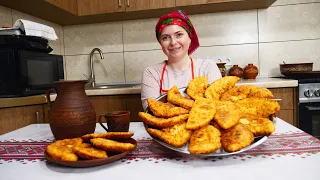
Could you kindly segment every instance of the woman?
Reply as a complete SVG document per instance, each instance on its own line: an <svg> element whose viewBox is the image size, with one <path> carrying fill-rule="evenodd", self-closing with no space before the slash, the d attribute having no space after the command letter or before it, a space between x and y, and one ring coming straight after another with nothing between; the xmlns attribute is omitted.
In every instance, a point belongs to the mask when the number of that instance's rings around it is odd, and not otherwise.
<svg viewBox="0 0 320 180"><path fill-rule="evenodd" d="M196 58L196 59L190 57L190 54L194 52L199 46L198 36L188 16L183 11L179 10L160 17L155 29L157 39L161 46L164 53L168 58L166 61L146 68L143 73L141 87L141 98L144 109L147 107L147 98L156 98L165 93L172 87L176 85L178 88L187 87L188 83L194 78L198 76L208 76L209 83L221 78L221 74L216 64L213 60L203 59Z"/></svg>

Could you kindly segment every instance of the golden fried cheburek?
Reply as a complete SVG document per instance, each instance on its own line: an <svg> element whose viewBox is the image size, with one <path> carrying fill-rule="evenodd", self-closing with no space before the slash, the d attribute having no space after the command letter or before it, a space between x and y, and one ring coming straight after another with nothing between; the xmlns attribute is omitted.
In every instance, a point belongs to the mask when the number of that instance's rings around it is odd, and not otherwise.
<svg viewBox="0 0 320 180"><path fill-rule="evenodd" d="M99 159L106 158L108 157L106 151L98 149L92 146L93 145L86 143L84 143L74 147L73 149L74 153L83 159L91 160L92 159Z"/></svg>
<svg viewBox="0 0 320 180"><path fill-rule="evenodd" d="M101 138L95 138L90 140L90 141L93 145L93 146L106 151L113 152L122 152L129 151L133 150L136 146L135 144L130 143L120 142L112 140Z"/></svg>
<svg viewBox="0 0 320 180"><path fill-rule="evenodd" d="M222 133L221 138L221 143L224 150L228 152L235 152L240 150L250 145L254 140L254 136L246 127L241 124L238 124L236 125Z"/></svg>
<svg viewBox="0 0 320 180"><path fill-rule="evenodd" d="M241 115L241 111L240 111L238 106L235 104L229 101L215 101L216 109L216 113L214 117L214 119L221 128L226 129L227 129L233 126L239 122Z"/></svg>
<svg viewBox="0 0 320 180"><path fill-rule="evenodd" d="M177 124L184 122L188 119L189 115L190 114L186 114L173 117L167 119L163 118L158 118L147 113L143 112L139 112L138 114L140 118L141 118L143 122L151 126L158 128L162 128L171 127Z"/></svg>
<svg viewBox="0 0 320 180"><path fill-rule="evenodd" d="M203 98L200 98L196 99L194 104L191 110L190 111L188 120L186 126L186 128L191 130L195 130L199 128L203 127L209 124L210 122L214 117L216 113L216 109L214 104L211 100Z"/></svg>
<svg viewBox="0 0 320 180"><path fill-rule="evenodd" d="M58 140L54 142L47 146L46 151L49 155L51 157L56 160L69 161L76 161L78 160L78 156L73 152L73 147L80 145L83 142L81 138L72 138L74 139L70 139Z"/></svg>
<svg viewBox="0 0 320 180"><path fill-rule="evenodd" d="M164 103L151 98L148 98L147 100L149 109L150 109L154 116L168 118L180 115L187 114L189 113L189 110L185 109L181 107L177 107L169 103Z"/></svg>
<svg viewBox="0 0 320 180"><path fill-rule="evenodd" d="M220 100L225 101L236 101L241 100L247 98L252 98L250 97L257 98L274 98L274 97L271 91L266 88L257 87L252 85L243 85L239 86L236 86L228 90L227 92L223 93L220 99Z"/></svg>
<svg viewBox="0 0 320 180"><path fill-rule="evenodd" d="M186 92L191 99L196 100L198 98L202 98L206 97L204 95L206 88L207 90L208 84L208 77L206 76L199 76L190 81L190 83L188 85L187 90Z"/></svg>
<svg viewBox="0 0 320 180"><path fill-rule="evenodd" d="M191 110L192 106L193 106L194 102L193 100L186 97L182 96L177 86L173 86L168 92L167 97L168 102L169 102L180 107L184 108L188 110Z"/></svg>
<svg viewBox="0 0 320 180"><path fill-rule="evenodd" d="M240 118L239 124L240 123L243 124L248 130L254 134L254 136L262 136L269 135L275 131L275 127L273 122L267 118L261 118L252 116L249 116Z"/></svg>
<svg viewBox="0 0 320 180"><path fill-rule="evenodd" d="M271 115L276 113L276 112L280 111L280 106L278 102L274 100L262 98L245 98L247 99L240 100L235 102L240 108L242 115L249 115L258 117L262 117L267 118Z"/></svg>
<svg viewBox="0 0 320 180"><path fill-rule="evenodd" d="M229 90L230 89L235 86L235 85L240 79L239 77L233 76L226 76L217 80L210 84L210 86L206 89L205 93L205 97L208 99L213 100L219 100L222 94Z"/></svg>
<svg viewBox="0 0 320 180"><path fill-rule="evenodd" d="M127 139L131 138L134 134L133 132L107 132L103 133L95 133L83 135L81 138L86 141L88 141L93 138L103 138L116 140L117 139Z"/></svg>
<svg viewBox="0 0 320 180"><path fill-rule="evenodd" d="M219 130L214 127L210 125L208 125L206 126L201 128L194 131L191 136L190 141L188 148L188 151L193 154L207 154L212 153L217 150L221 148L221 144L220 139L221 134Z"/></svg>
<svg viewBox="0 0 320 180"><path fill-rule="evenodd" d="M148 133L153 136L175 147L181 147L187 144L191 136L192 132L191 130L186 129L186 123L184 122L185 123L178 124L172 127L164 128L160 130L151 128L147 128Z"/></svg>

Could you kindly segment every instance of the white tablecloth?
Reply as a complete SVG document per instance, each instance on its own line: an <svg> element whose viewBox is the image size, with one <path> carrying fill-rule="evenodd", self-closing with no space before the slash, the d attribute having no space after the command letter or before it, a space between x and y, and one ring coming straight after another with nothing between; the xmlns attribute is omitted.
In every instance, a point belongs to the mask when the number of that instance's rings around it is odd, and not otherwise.
<svg viewBox="0 0 320 180"><path fill-rule="evenodd" d="M225 180L229 179L264 180L320 180L320 175L318 166L320 163L320 153L289 153L253 156L248 155L240 156L232 156L217 158L205 158L197 156L184 155L176 158L161 158L157 157L143 158L134 158L123 160L119 160L112 163L100 166L87 168L75 168L65 167L38 160L30 161L24 163L20 161L0 161L0 180L15 180L17 179L32 180L44 179L51 180L78 180L109 179L124 179L131 180L135 179L139 180L144 179L160 180L169 179L190 179L194 180L207 179L221 179ZM54 139L48 124L34 124L0 136L0 142L9 141L50 141ZM279 119L277 121L275 135L282 135L294 133L302 133L302 131ZM135 133L133 138L139 140L150 140L150 136L146 132L142 123L135 122L130 124L130 131ZM97 125L96 132L105 132L98 123Z"/></svg>

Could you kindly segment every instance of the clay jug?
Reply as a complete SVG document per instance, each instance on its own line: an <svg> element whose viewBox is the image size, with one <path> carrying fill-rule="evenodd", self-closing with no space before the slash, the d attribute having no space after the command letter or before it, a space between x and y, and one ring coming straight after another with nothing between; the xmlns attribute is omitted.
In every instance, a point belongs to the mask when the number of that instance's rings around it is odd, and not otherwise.
<svg viewBox="0 0 320 180"><path fill-rule="evenodd" d="M249 79L255 79L258 74L258 68L252 64L248 64L244 69L244 78Z"/></svg>
<svg viewBox="0 0 320 180"><path fill-rule="evenodd" d="M93 106L86 94L84 86L88 81L86 80L81 80L77 81L59 81L55 82L56 86L56 89L49 89L46 93L47 103L49 108L50 126L52 132L56 140L68 138L72 138L79 137L86 134L94 133L96 125L96 114ZM54 103L50 102L50 93L58 93Z"/></svg>
<svg viewBox="0 0 320 180"><path fill-rule="evenodd" d="M219 69L222 76L222 77L226 76L226 69L225 64L227 64L223 62L220 62L216 63Z"/></svg>
<svg viewBox="0 0 320 180"><path fill-rule="evenodd" d="M240 78L241 78L243 74L243 69L237 65L233 65L230 69L229 71L229 75L232 76L236 76Z"/></svg>

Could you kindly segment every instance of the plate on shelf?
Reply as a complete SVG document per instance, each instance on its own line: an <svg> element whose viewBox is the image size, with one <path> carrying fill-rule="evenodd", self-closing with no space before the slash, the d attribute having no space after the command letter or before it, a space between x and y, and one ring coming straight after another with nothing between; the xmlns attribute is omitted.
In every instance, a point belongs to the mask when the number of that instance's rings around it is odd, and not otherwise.
<svg viewBox="0 0 320 180"><path fill-rule="evenodd" d="M251 145L248 146L236 152L226 152L222 147L218 150L213 153L209 154L194 154L192 155L207 156L226 156L240 153L251 149L261 144L267 140L268 138L268 136L256 136L251 144ZM148 133L154 140L163 146L165 146L165 147L175 151L187 154L191 154L188 150L189 143L188 143L184 146L180 148L175 147L170 145L155 137ZM167 94L163 94L155 100L160 101L166 103L167 101ZM186 93L186 88L179 88L181 95L190 98ZM270 121L271 119L276 126L276 120L277 118L273 116L270 116ZM151 114L152 114L151 110L147 107L145 112ZM145 123L144 122L144 126L146 130L146 132L149 126Z"/></svg>
<svg viewBox="0 0 320 180"><path fill-rule="evenodd" d="M107 152L108 156L107 158L99 159L88 160L84 160L78 159L80 160L72 162L66 161L62 161L53 159L46 151L44 154L46 159L50 162L61 165L71 167L91 167L98 166L110 163L120 159L124 157L129 153L133 151L134 149L133 150L120 153L108 153ZM137 142L132 138L130 138L129 142L133 144L137 145Z"/></svg>

